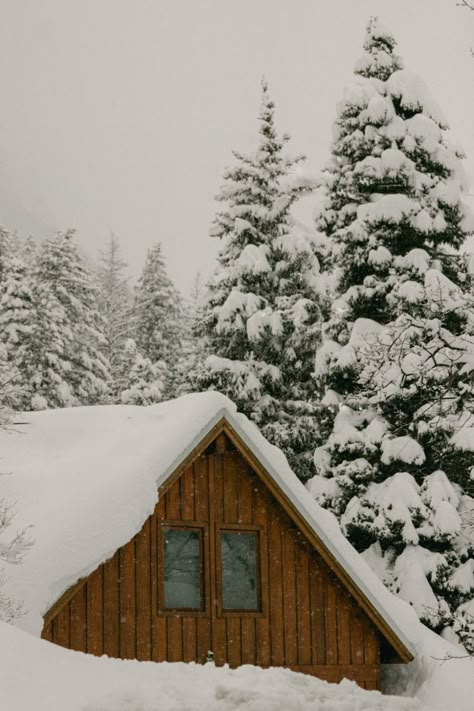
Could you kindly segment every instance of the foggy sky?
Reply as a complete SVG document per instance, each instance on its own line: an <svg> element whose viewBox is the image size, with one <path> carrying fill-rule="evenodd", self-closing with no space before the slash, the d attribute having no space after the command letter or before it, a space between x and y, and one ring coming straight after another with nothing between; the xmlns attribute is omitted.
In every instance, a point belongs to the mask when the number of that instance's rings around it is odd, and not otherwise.
<svg viewBox="0 0 474 711"><path fill-rule="evenodd" d="M474 44L474 14L456 7L454 0L0 0L3 39L0 43L0 223L42 237L58 229L77 227L79 243L93 258L112 230L119 239L133 275L140 270L147 247L161 240L171 275L180 289L187 290L196 271L209 273L219 244L207 235L216 207L213 197L219 188L224 167L232 162L231 149L250 150L255 144L261 75L265 75L276 103L278 128L293 134L290 149L308 154L308 168L315 173L326 162L336 104L360 54L366 21L374 13L395 32L406 67L422 75L447 116L455 138L468 153L467 171L474 177L474 60L468 51ZM302 211L309 220L314 202L309 197Z"/></svg>

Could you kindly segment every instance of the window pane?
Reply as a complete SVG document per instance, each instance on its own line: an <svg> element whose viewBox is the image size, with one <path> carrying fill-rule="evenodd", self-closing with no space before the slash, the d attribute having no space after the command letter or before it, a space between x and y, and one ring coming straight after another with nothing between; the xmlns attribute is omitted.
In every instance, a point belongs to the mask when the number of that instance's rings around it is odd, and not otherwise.
<svg viewBox="0 0 474 711"><path fill-rule="evenodd" d="M201 609L201 572L200 559L201 551L199 531L170 528L163 528L164 544L164 608L188 608Z"/></svg>
<svg viewBox="0 0 474 711"><path fill-rule="evenodd" d="M256 610L258 606L257 575L257 533L223 532L221 538L223 609L228 610Z"/></svg>

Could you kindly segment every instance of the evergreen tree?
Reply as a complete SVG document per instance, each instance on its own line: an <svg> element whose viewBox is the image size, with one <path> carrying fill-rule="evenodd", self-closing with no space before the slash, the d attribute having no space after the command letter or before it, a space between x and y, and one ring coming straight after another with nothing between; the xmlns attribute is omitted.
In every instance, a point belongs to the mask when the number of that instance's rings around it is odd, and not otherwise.
<svg viewBox="0 0 474 711"><path fill-rule="evenodd" d="M0 305L0 340L1 346L0 385L2 404L13 410L27 410L76 404L66 380L72 365L63 358L64 343L68 338L66 319L62 309L45 286L37 283L31 273L32 263L23 261L24 246L4 230L0 236L0 270L2 275Z"/></svg>
<svg viewBox="0 0 474 711"><path fill-rule="evenodd" d="M165 386L166 397L173 397L173 371L179 358L181 343L181 327L180 322L181 300L177 291L168 275L160 244L158 243L149 250L142 273L135 288L134 315L134 330L136 344L141 354L153 363L164 362L168 369Z"/></svg>
<svg viewBox="0 0 474 711"><path fill-rule="evenodd" d="M201 316L202 327L210 354L199 379L201 389L218 389L235 401L239 409L252 418L271 441L282 447L299 475L304 479L311 471L311 452L318 439L319 426L312 373L320 320L319 267L315 235L294 222L289 214L293 204L312 187L307 179L297 177L296 167L304 157L289 157L283 152L289 136L278 137L274 122L274 104L269 95L267 83L263 82L257 151L251 155L235 152L236 166L225 171L223 187L217 199L226 204L215 219L212 234L223 241L216 273L209 285L209 295Z"/></svg>
<svg viewBox="0 0 474 711"><path fill-rule="evenodd" d="M112 233L104 250L100 252L98 275L98 304L103 320L103 330L105 338L104 352L111 366L112 378L114 375L114 370L125 342L130 334L131 324L131 297L127 278L125 274L126 263L122 260L120 243Z"/></svg>
<svg viewBox="0 0 474 711"><path fill-rule="evenodd" d="M340 405L332 433L325 444L316 450L315 461L318 474L308 485L320 502L335 511L348 538L394 591L411 602L423 620L438 630L450 625L466 630L465 611L474 594L474 543L466 512L473 509L474 438L470 437L474 408L469 372L474 368L474 310L469 291L471 275L457 251L473 226L472 217L461 199L465 183L460 154L450 140L445 120L420 79L404 70L392 34L372 19L368 27L363 56L356 65L356 81L346 92L338 109L331 160L325 175L326 200L316 224L331 241L336 290L315 365L319 387L325 390L325 401Z"/></svg>
<svg viewBox="0 0 474 711"><path fill-rule="evenodd" d="M10 378L5 379L11 382L8 391L10 395L10 405L16 409L30 409L32 392L31 381L34 375L36 354L32 352L33 333L37 326L37 311L34 301L32 284L25 263L17 258L10 258L8 268L2 287L2 295L0 301L0 339L3 345L5 365L10 368L12 374Z"/></svg>
<svg viewBox="0 0 474 711"><path fill-rule="evenodd" d="M174 376L174 391L176 396L194 391L199 374L208 354L206 350L206 342L201 332L200 326L202 309L206 296L206 287L199 272L193 282L190 294L188 299L183 299L181 314L181 349Z"/></svg>
<svg viewBox="0 0 474 711"><path fill-rule="evenodd" d="M94 404L100 402L106 395L109 380L108 363L103 353L104 340L103 331L103 322L98 310L97 301L97 291L92 274L79 255L73 231L55 236L44 243L38 257L35 277L39 291L38 301L46 320L48 304L53 310L57 319L56 332L57 363L61 360L63 364L62 369L72 400L65 394L64 400L69 404ZM38 334L40 342L48 348L48 325L44 322L45 331Z"/></svg>
<svg viewBox="0 0 474 711"><path fill-rule="evenodd" d="M14 255L13 241L13 237L10 232L0 225L0 290L8 272L10 258Z"/></svg>
<svg viewBox="0 0 474 711"><path fill-rule="evenodd" d="M143 405L149 405L163 400L163 394L165 390L165 380L167 373L167 366L162 362L152 363L149 359L140 354L133 339L127 339L122 350L122 354L118 360L114 382L115 394L116 401L124 404Z"/></svg>

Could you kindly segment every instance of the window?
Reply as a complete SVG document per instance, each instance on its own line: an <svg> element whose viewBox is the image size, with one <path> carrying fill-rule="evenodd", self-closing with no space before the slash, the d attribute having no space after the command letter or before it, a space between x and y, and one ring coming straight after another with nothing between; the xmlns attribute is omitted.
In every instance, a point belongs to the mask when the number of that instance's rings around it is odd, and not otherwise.
<svg viewBox="0 0 474 711"><path fill-rule="evenodd" d="M169 527L163 527L163 552L164 566L163 583L163 601L165 609L188 609L199 610L203 609L202 552L202 537L200 529Z"/></svg>
<svg viewBox="0 0 474 711"><path fill-rule="evenodd" d="M259 585L257 565L258 553L258 532L222 531L220 540L221 556L222 591L222 607L223 611L240 610L258 611L260 605L259 596Z"/></svg>
<svg viewBox="0 0 474 711"><path fill-rule="evenodd" d="M224 527L216 526L211 533L205 523L173 521L164 522L159 526L158 539L158 614L170 615L197 616L220 615L238 616L245 613L261 616L265 605L262 593L262 578L266 580L265 561L261 560L261 550L265 540L264 532L251 524L243 530L241 526L229 523Z"/></svg>

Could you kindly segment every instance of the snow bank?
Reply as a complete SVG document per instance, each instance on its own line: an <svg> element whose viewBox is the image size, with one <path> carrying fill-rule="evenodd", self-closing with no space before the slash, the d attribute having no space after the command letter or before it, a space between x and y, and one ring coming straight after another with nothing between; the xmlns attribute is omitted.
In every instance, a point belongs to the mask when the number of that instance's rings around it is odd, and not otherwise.
<svg viewBox="0 0 474 711"><path fill-rule="evenodd" d="M263 670L253 666L243 666L236 670L217 668L212 664L202 665L178 663L152 663L99 658L66 650L32 636L0 622L0 667L1 671L0 706L4 711L121 711L193 711L200 708L209 711L282 711L395 711L428 711L435 708L407 698L382 696L379 692L361 690L354 682L344 681L336 685L284 669Z"/></svg>

